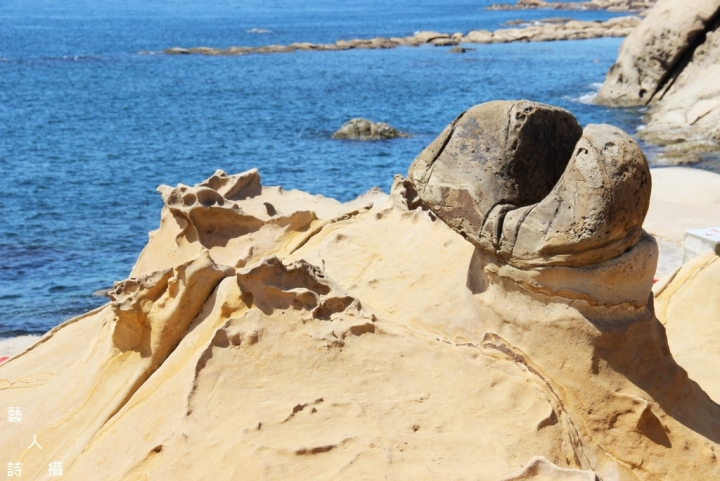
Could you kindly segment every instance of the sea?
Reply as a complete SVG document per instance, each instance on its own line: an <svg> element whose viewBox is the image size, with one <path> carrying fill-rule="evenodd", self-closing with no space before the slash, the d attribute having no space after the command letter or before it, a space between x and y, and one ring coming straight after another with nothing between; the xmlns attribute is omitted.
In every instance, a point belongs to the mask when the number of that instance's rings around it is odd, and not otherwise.
<svg viewBox="0 0 720 481"><path fill-rule="evenodd" d="M167 47L224 47L335 41L339 39L406 36L425 29L450 33L481 29L494 30L513 20L536 21L550 16L602 21L622 14L599 11L487 11L490 0L311 0L255 0L202 2L195 0L2 0L0 20L0 337L43 333L66 320L109 301L96 293L127 277L150 232L158 227L162 205L156 186L198 183L220 168L231 174L258 167L264 185L278 185L348 201L375 186L388 191L395 173L405 174L412 160L458 114L475 104L498 99L529 99L568 108L583 123L609 123L634 134L642 122L642 109L615 109L594 105L590 101L615 59L622 39L614 38L574 41L473 45L463 54L449 54L447 48L429 46L333 52L308 52L230 57L162 55ZM331 134L353 116L387 122L413 137L374 142L332 140Z"/></svg>

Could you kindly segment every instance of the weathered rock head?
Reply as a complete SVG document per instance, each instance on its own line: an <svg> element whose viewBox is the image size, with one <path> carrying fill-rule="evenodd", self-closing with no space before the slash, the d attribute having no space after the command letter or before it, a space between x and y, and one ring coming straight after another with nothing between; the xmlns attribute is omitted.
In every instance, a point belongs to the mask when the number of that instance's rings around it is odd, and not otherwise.
<svg viewBox="0 0 720 481"><path fill-rule="evenodd" d="M542 266L579 266L599 263L618 256L636 244L643 234L642 223L649 207L651 183L647 162L637 143L623 131L608 125L589 125L583 130L569 111L552 106L523 100L490 102L476 106L462 113L415 160L409 170L409 179L415 187L421 203L486 254L517 267Z"/></svg>

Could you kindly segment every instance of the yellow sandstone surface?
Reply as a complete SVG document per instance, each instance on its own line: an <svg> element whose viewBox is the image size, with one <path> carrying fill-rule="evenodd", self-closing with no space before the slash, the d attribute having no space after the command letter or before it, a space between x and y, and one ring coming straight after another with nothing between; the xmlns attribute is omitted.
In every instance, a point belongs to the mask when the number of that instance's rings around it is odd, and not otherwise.
<svg viewBox="0 0 720 481"><path fill-rule="evenodd" d="M720 367L716 361L720 356L720 256L709 253L691 260L666 280L656 287L656 310L658 319L665 325L671 349L678 362L687 370L690 377L699 383L714 400L720 400Z"/></svg>
<svg viewBox="0 0 720 481"><path fill-rule="evenodd" d="M660 256L656 277L661 278L676 271L683 262L683 240L685 232L689 230L720 226L720 174L687 167L668 167L664 168L651 169L653 187L651 195L650 207L642 227L657 240L660 251Z"/></svg>
<svg viewBox="0 0 720 481"><path fill-rule="evenodd" d="M127 281L116 284L109 304L58 326L25 352L0 366L0 406L22 406L23 422L3 424L0 448L6 462L22 462L24 479L47 479L48 463L62 461L66 480L408 479L543 480L691 480L720 478L720 409L701 388L720 398L707 357L720 354L711 334L718 330L720 261L704 257L682 268L659 296L656 320L650 290L657 259L657 245L646 235L623 255L597 265L520 270L491 260L429 211L413 206L404 178L397 179L390 196L375 190L349 203L263 185L255 169L232 177L220 172L195 187L159 188L165 202L160 222ZM666 325L672 351L683 350L693 382L671 356L661 323ZM35 435L42 449L28 448ZM607 288L619 278L620 288Z"/></svg>

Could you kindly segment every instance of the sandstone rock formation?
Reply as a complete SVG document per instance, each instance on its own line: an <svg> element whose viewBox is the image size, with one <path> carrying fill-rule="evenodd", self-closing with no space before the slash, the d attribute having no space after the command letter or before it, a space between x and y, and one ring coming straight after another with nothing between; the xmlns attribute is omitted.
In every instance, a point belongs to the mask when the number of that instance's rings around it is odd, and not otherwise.
<svg viewBox="0 0 720 481"><path fill-rule="evenodd" d="M298 51L338 51L354 49L387 49L401 46L416 47L423 45L431 45L439 47L452 47L464 43L498 43L540 41L571 40L607 37L623 37L629 35L640 22L639 17L630 16L613 18L604 22L596 21L578 21L570 19L540 21L517 28L498 29L494 32L483 30L471 31L466 34L459 33L451 34L428 31L417 32L413 36L384 38L339 40L333 44L316 44L304 42L293 43L289 45L273 45L257 47L230 47L225 49L205 47L183 48L176 47L165 49L162 53L170 55L187 55L192 54L234 56L253 54L286 53ZM151 52L140 52L147 54Z"/></svg>
<svg viewBox="0 0 720 481"><path fill-rule="evenodd" d="M718 315L720 311L720 289L716 289L720 282L720 257L710 253L691 260L671 276L655 286L657 318L664 324L668 334L669 344L674 356L692 378L701 384L706 392L714 399L720 399L720 368L715 360L720 356L720 321Z"/></svg>
<svg viewBox="0 0 720 481"><path fill-rule="evenodd" d="M637 480L717 479L719 473L720 409L672 358L663 327L654 315L651 288L658 253L654 241L639 229L650 193L646 161L631 138L609 126L588 126L583 132L567 111L529 102L498 102L469 109L416 159L408 179L397 177L390 196L374 191L346 204L300 192L262 186L257 170L230 176L220 171L199 185L160 188L165 203L159 230L153 233L129 279L114 286L111 303L57 327L26 352L0 365L0 405L23 407L23 422L4 425L0 448L10 462L21 462L29 480L46 476L48 462L60 461L69 480L322 479ZM499 186L485 199L476 185L493 178ZM476 231L461 220L461 211L480 226ZM27 449L35 434L43 449ZM623 189L637 189L631 200ZM457 172L470 168L469 180ZM517 236L504 228L517 225Z"/></svg>
<svg viewBox="0 0 720 481"><path fill-rule="evenodd" d="M660 253L656 277L660 278L677 270L683 263L683 239L687 230L720 226L720 174L687 167L666 167L651 169L653 187L648 214L643 225L644 229L656 238ZM703 343L702 338L696 338L695 343Z"/></svg>
<svg viewBox="0 0 720 481"><path fill-rule="evenodd" d="M720 72L720 0L701 0L693 2L683 2L676 0L660 0L637 28L622 44L617 61L611 68L596 99L598 103L623 106L653 104L647 119L647 126L638 135L654 144L670 146L667 158L678 163L697 161L697 156L687 154L699 151L718 150L720 143L720 131L717 126L720 119L720 90L717 79Z"/></svg>
<svg viewBox="0 0 720 481"><path fill-rule="evenodd" d="M650 175L641 150L627 134L611 126L588 126L584 132L572 115L565 110L531 102L498 102L479 105L463 113L424 150L410 168L409 178L417 188L421 200L445 222L479 248L492 252L504 262L519 267L534 265L578 265L602 262L618 256L637 243L642 235L642 223L649 207Z"/></svg>
<svg viewBox="0 0 720 481"><path fill-rule="evenodd" d="M331 137L335 139L362 140L382 140L405 137L409 137L411 135L401 132L388 124L383 122L373 122L367 119L359 118L354 118L342 125Z"/></svg>
<svg viewBox="0 0 720 481"><path fill-rule="evenodd" d="M408 172L420 203L477 246L475 267L483 273L469 284L484 294L499 289L485 304L500 323L485 333L484 343L511 357L530 358L544 379L563 380L586 375L585 395L563 401L564 409L577 413L580 432L589 428L594 440L605 449L604 454L592 453L587 459L610 454L607 448L630 442L637 450L667 458L676 456L671 449L679 440L671 438L683 431L710 455L704 462L707 476L718 476L717 450L719 424L711 420L720 410L672 359L662 325L656 320L648 295L649 265L656 262L656 244L645 234L636 232L646 214L650 191L646 160L631 137L608 126L588 126L579 139L565 111L529 102L496 102L475 107L460 115L415 161ZM580 301L577 314L547 312L552 320L534 319L548 335L553 330L558 338L574 330L593 353L585 358L594 365L586 371L570 367L573 361L547 352L547 346L532 348L532 329L524 315L528 296L541 302L542 294ZM667 465L633 457L613 449L612 458L623 456L625 468L639 479L684 479L687 474ZM592 385L602 391L615 384L614 410L636 413L635 435L621 427L623 434L616 433L618 415L604 410L608 397L591 400ZM527 141L534 138L554 146L548 152L527 150ZM572 157L558 179L557 159L574 147ZM671 413L677 401L695 405L690 411ZM582 206L598 201L595 208L586 209L563 204L562 197ZM539 165L546 175L531 175L527 165ZM631 337L636 344L622 355L623 347ZM535 247L536 258L529 260L527 245ZM550 191L548 187L551 173L558 181ZM685 467L701 479L695 464ZM519 245L524 229L530 241ZM612 474L590 463L604 477ZM571 390L564 386L564 394L572 398ZM630 306L622 315L615 309ZM534 193L526 198L518 194L526 192ZM503 321L514 316L510 326ZM697 415L706 420L691 421ZM614 225L623 226L614 234ZM487 312L484 321L494 317ZM574 183L574 190L563 187Z"/></svg>

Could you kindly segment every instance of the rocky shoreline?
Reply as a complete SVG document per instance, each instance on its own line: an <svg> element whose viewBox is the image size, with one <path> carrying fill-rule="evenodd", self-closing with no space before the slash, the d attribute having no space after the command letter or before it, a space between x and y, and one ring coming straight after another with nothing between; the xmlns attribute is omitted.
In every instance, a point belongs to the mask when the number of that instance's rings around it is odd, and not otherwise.
<svg viewBox="0 0 720 481"><path fill-rule="evenodd" d="M549 2L542 0L518 0L516 4L494 4L488 7L488 10L520 10L543 9L570 10L605 10L613 12L643 12L653 6L657 0L595 0L575 2Z"/></svg>
<svg viewBox="0 0 720 481"><path fill-rule="evenodd" d="M411 36L404 37L340 40L330 44L318 44L306 42L298 42L287 45L269 45L257 47L236 47L220 48L204 47L184 48L176 47L165 49L161 53L171 55L187 55L192 54L226 56L238 56L251 54L289 53L297 51L339 51L355 49L389 49L402 46L411 47L418 47L422 45L431 45L441 47L454 47L464 43L475 44L508 43L513 42L534 42L587 39L607 37L624 37L630 34L641 21L637 16L624 16L603 21L582 21L567 19L548 19L526 24L522 27L504 28L493 31L483 30L474 30L465 34L458 32L453 34L428 31L419 32ZM153 52L139 52L147 55Z"/></svg>

